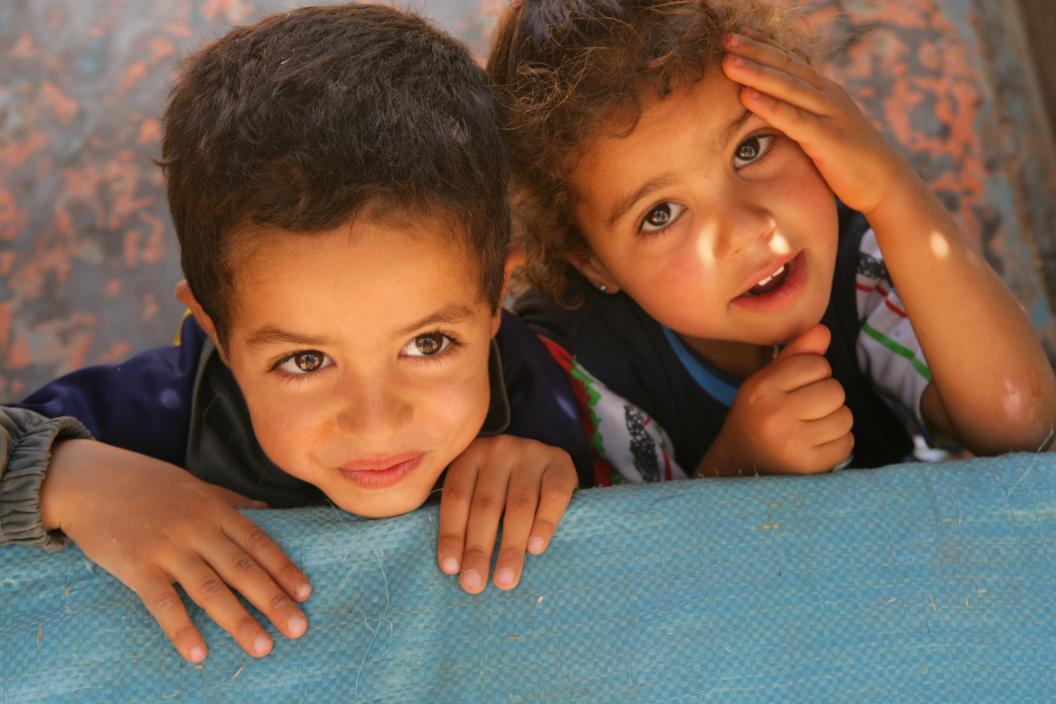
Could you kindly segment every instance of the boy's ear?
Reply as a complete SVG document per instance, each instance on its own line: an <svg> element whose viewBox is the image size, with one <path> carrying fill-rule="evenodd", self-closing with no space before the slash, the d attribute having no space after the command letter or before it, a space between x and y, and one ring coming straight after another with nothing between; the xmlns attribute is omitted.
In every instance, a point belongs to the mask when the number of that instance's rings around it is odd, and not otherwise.
<svg viewBox="0 0 1056 704"><path fill-rule="evenodd" d="M493 317L492 326L492 338L496 335L499 329L501 322L501 314L503 305L509 292L509 286L513 272L518 268L524 265L526 258L522 250L518 248L513 248L507 256L504 269L504 277L502 289L500 296L500 304Z"/></svg>
<svg viewBox="0 0 1056 704"><path fill-rule="evenodd" d="M594 286L604 293L616 294L620 289L616 280L601 261L595 254L585 248L572 250L567 256L567 261L586 278Z"/></svg>
<svg viewBox="0 0 1056 704"><path fill-rule="evenodd" d="M182 280L176 285L175 294L177 299L190 310L192 314L200 326L204 330L220 353L223 360L224 358L224 353L217 336L215 324L212 319L204 310L194 296L186 280Z"/></svg>

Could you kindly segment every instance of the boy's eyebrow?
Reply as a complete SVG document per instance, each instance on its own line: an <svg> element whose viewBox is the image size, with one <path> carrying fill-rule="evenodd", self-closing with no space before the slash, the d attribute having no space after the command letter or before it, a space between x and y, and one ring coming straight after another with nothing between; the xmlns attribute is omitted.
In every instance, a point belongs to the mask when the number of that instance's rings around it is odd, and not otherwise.
<svg viewBox="0 0 1056 704"><path fill-rule="evenodd" d="M269 345L290 344L312 346L325 346L331 344L330 338L308 336L291 332L272 326L264 326L247 337L247 345Z"/></svg>
<svg viewBox="0 0 1056 704"><path fill-rule="evenodd" d="M626 212L632 206L651 191L667 186L674 180L672 176L665 174L648 181L633 192L617 200L610 212L607 224L609 228L613 227L616 223ZM746 108L740 115L730 122L725 132L723 143L728 143L733 136L753 114Z"/></svg>
<svg viewBox="0 0 1056 704"><path fill-rule="evenodd" d="M441 309L402 329L399 334L405 335L428 326L438 324L451 324L458 323L463 321L472 315L472 310L466 306L462 305L452 304Z"/></svg>

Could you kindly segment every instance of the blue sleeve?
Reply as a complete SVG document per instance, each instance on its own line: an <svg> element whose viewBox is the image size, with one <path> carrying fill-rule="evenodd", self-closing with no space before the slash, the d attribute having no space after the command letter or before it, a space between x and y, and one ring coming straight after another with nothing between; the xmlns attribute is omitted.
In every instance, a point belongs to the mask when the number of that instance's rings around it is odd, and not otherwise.
<svg viewBox="0 0 1056 704"><path fill-rule="evenodd" d="M501 354L504 380L510 405L511 421L506 431L510 434L533 439L564 449L573 458L582 488L594 485L594 473L587 439L583 431L578 409L571 387L564 373L532 330L521 320L504 309L497 340Z"/></svg>
<svg viewBox="0 0 1056 704"><path fill-rule="evenodd" d="M97 440L179 465L184 465L197 365L207 337L191 316L187 316L181 327L179 344L144 351L119 364L87 367L54 380L12 406L33 410L47 417L71 416L82 422Z"/></svg>

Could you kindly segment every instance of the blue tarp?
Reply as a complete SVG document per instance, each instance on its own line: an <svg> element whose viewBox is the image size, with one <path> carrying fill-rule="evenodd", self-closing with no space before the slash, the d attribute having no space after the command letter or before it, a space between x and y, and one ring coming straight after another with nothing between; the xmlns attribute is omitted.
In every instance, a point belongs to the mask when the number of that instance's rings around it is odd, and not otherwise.
<svg viewBox="0 0 1056 704"><path fill-rule="evenodd" d="M1056 699L1056 456L1022 454L1004 458L844 472L818 477L694 481L578 492L546 556L530 558L523 581L515 591L466 595L435 567L436 506L394 519L367 522L327 508L252 512L310 576L316 592L306 605L310 632L297 642L277 636L274 653L261 661L249 657L198 609L191 611L211 648L204 665L189 665L176 654L134 594L71 548L55 555L18 547L0 550L0 701L123 701L490 702L1035 701Z"/></svg>

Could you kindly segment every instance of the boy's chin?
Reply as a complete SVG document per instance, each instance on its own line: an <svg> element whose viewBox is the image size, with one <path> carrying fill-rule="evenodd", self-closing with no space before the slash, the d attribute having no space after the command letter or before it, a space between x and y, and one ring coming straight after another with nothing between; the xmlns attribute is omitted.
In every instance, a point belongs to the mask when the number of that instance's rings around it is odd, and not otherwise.
<svg viewBox="0 0 1056 704"><path fill-rule="evenodd" d="M408 491L396 492L391 496L383 496L381 492L376 492L373 497L369 495L342 499L331 496L327 496L329 500L342 510L364 519L378 519L394 517L414 511L423 505L430 494Z"/></svg>

